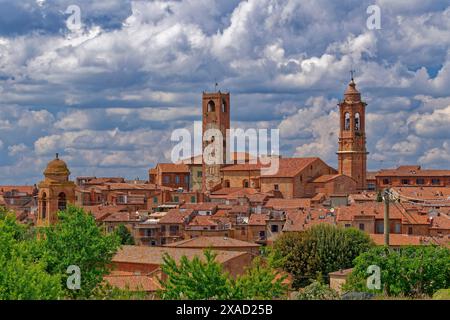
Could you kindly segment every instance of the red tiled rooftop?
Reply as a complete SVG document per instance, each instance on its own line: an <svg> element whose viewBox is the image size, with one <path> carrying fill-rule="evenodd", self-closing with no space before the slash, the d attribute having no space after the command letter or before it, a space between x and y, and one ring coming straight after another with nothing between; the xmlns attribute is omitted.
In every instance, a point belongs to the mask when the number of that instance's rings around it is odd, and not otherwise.
<svg viewBox="0 0 450 320"><path fill-rule="evenodd" d="M229 210L221 209L219 210L215 211L217 212L212 216L217 217L228 217L229 213Z"/></svg>
<svg viewBox="0 0 450 320"><path fill-rule="evenodd" d="M450 187L435 187L431 186L421 187L411 187L407 186L405 187L396 187L392 188L393 192L405 197L420 200L429 200L436 201L438 200L450 203Z"/></svg>
<svg viewBox="0 0 450 320"><path fill-rule="evenodd" d="M140 220L139 215L135 214L137 213L121 212L115 212L117 213L113 213L102 220L104 222L136 222Z"/></svg>
<svg viewBox="0 0 450 320"><path fill-rule="evenodd" d="M95 205L93 206L83 206L84 210L91 213L94 217L96 221L101 221L112 214L118 213L122 211L127 210L127 207L122 205L113 206ZM128 214L128 212L125 213Z"/></svg>
<svg viewBox="0 0 450 320"><path fill-rule="evenodd" d="M366 203L355 203L349 206L344 206L336 208L337 216L337 221L352 221L355 216L365 216L367 217L371 216L377 219L384 219L384 204L379 202L368 202ZM390 208L390 219L402 219L402 214L400 209L398 206L392 205Z"/></svg>
<svg viewBox="0 0 450 320"><path fill-rule="evenodd" d="M422 169L420 166L414 165L410 166L401 166L396 169L383 169L379 171L376 175L376 177L389 177L393 176L400 177L404 176L405 177L413 176L422 177L427 177L450 176L450 170L442 170L426 169Z"/></svg>
<svg viewBox="0 0 450 320"><path fill-rule="evenodd" d="M323 183L328 182L338 177L343 176L339 174L334 174L332 175L323 175L317 178L312 182L317 183Z"/></svg>
<svg viewBox="0 0 450 320"><path fill-rule="evenodd" d="M316 157L314 158L279 158L279 166L278 170L275 174L262 176L261 178L270 177L294 177L310 165L316 161L321 160ZM263 165L259 162L254 164L251 163L247 164L238 164L229 166L222 169L222 171L258 171L262 168L265 167L269 168L271 164L267 165Z"/></svg>
<svg viewBox="0 0 450 320"><path fill-rule="evenodd" d="M164 163L159 163L156 167L164 173L189 173L189 168L188 166L184 164Z"/></svg>
<svg viewBox="0 0 450 320"><path fill-rule="evenodd" d="M168 211L166 215L161 218L160 217L159 223L162 224L171 224L169 223L178 224L182 224L186 222L186 218L192 214L194 210L192 209L172 209Z"/></svg>
<svg viewBox="0 0 450 320"><path fill-rule="evenodd" d="M197 237L165 245L166 247L189 248L235 248L239 247L244 248L250 247L251 248L255 247L259 247L260 245L254 243L243 241L237 239L226 237L206 237Z"/></svg>
<svg viewBox="0 0 450 320"><path fill-rule="evenodd" d="M122 246L112 260L113 263L127 263L144 264L159 265L163 264L163 257L166 253L174 259L178 264L183 256L185 256L191 260L195 257L198 257L202 260L204 260L204 249L178 248L161 247L139 246ZM217 254L216 261L222 263L243 255L248 254L244 252L228 251L216 250L215 253Z"/></svg>
<svg viewBox="0 0 450 320"><path fill-rule="evenodd" d="M217 226L218 224L217 222L213 220L210 216L195 216L191 222L190 221L189 226Z"/></svg>
<svg viewBox="0 0 450 320"><path fill-rule="evenodd" d="M11 185L3 185L1 186L0 187L0 193L10 192L11 191L15 190L21 193L33 194L34 186L27 186L19 185L15 186Z"/></svg>
<svg viewBox="0 0 450 320"><path fill-rule="evenodd" d="M272 208L275 210L280 210L295 209L306 208L311 206L311 199L307 198L284 199L277 198L272 198L267 201L267 203L263 206L267 208Z"/></svg>
<svg viewBox="0 0 450 320"><path fill-rule="evenodd" d="M421 239L424 237L411 235L401 234L390 234L389 239L389 245L392 246L400 246L417 245L421 245L422 243ZM373 240L376 245L384 245L384 234L370 234L371 239Z"/></svg>
<svg viewBox="0 0 450 320"><path fill-rule="evenodd" d="M248 225L258 225L263 226L261 225L266 225L266 220L268 220L268 216L265 214L251 214L249 220Z"/></svg>

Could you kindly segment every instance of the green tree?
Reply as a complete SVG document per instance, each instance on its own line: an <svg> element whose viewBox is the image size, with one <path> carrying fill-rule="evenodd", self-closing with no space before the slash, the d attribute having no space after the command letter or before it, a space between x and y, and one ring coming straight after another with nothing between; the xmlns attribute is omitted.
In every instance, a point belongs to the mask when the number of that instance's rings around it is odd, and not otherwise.
<svg viewBox="0 0 450 320"><path fill-rule="evenodd" d="M29 237L28 227L17 223L14 215L0 208L0 300L12 300L59 299L64 296L61 286L61 281L58 275L51 275L46 272L46 265L41 261L35 259L34 251L37 245L34 238Z"/></svg>
<svg viewBox="0 0 450 320"><path fill-rule="evenodd" d="M204 259L195 256L191 261L184 255L180 260L179 264L171 257L167 254L163 257L164 263L161 269L167 276L166 280L161 281L162 290L157 293L163 299L172 300L185 299L192 300L215 299L230 299L232 292L232 286L227 274L223 272L221 264L215 261L216 254L209 250L204 251Z"/></svg>
<svg viewBox="0 0 450 320"><path fill-rule="evenodd" d="M167 275L166 280L161 281L162 290L157 293L160 298L173 300L180 299L198 300L203 299L227 299L231 300L240 299L276 299L284 298L287 293L287 287L283 282L287 276L281 275L267 263L260 258L255 258L251 267L248 268L243 275L239 276L235 279L222 270L222 265L215 260L217 254L207 249L204 253L204 260L197 257L190 260L183 256L178 265L174 259L167 255L164 258L164 263L161 270Z"/></svg>
<svg viewBox="0 0 450 320"><path fill-rule="evenodd" d="M257 257L253 260L251 267L247 269L245 273L241 276L238 276L236 280L233 284L234 288L233 299L256 299L260 300L271 299L277 299L284 298L286 295L288 290L288 286L282 282L287 278L287 275L283 275L275 269L272 268L269 263L265 263L261 258Z"/></svg>
<svg viewBox="0 0 450 320"><path fill-rule="evenodd" d="M60 276L67 296L71 298L90 298L96 287L102 283L104 276L110 272L111 259L118 249L120 245L120 239L115 233L109 234L104 234L101 229L97 226L93 217L82 209L73 206L69 206L66 210L58 213L58 223L42 229L42 259L46 262L48 273ZM66 282L70 274L67 274L67 270L70 265L79 266L81 273L81 288L78 290L70 290L66 288Z"/></svg>
<svg viewBox="0 0 450 320"><path fill-rule="evenodd" d="M376 247L367 252L362 254L355 259L355 267L343 288L344 290L353 291L368 292L390 296L420 297L424 295L431 296L440 289L444 289L450 287L450 249L444 247L432 246L411 246L396 250L385 247ZM370 265L377 265L380 269L381 286L379 290L375 289L369 290L367 287L367 279L369 276L367 270Z"/></svg>
<svg viewBox="0 0 450 320"><path fill-rule="evenodd" d="M334 290L327 285L319 281L314 280L311 284L300 290L296 296L296 300L339 300L340 298L339 294Z"/></svg>
<svg viewBox="0 0 450 320"><path fill-rule="evenodd" d="M93 299L98 300L144 300L148 297L144 290L140 291L131 291L128 287L124 289L119 289L121 288L114 287L107 283L103 283L95 288L93 295Z"/></svg>
<svg viewBox="0 0 450 320"><path fill-rule="evenodd" d="M132 235L126 226L122 224L120 224L115 231L119 238L122 245L135 245L135 243L134 239Z"/></svg>
<svg viewBox="0 0 450 320"><path fill-rule="evenodd" d="M293 288L298 288L309 284L313 280L322 275L323 279L328 281L327 275L331 272L341 269L349 268L353 266L353 260L360 254L368 250L373 244L368 235L358 230L351 228L344 228L327 224L319 224L303 232L287 233L280 235L274 245L276 251L278 251L278 256L283 257L282 265L285 270L294 276Z"/></svg>

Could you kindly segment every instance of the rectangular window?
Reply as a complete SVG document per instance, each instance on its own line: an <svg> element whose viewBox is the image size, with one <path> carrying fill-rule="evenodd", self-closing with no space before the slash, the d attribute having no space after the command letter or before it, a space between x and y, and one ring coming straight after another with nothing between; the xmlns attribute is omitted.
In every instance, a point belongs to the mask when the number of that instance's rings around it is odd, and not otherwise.
<svg viewBox="0 0 450 320"><path fill-rule="evenodd" d="M197 173L197 177L200 178L202 177L202 171L198 171Z"/></svg>
<svg viewBox="0 0 450 320"><path fill-rule="evenodd" d="M276 233L278 232L278 225L271 225L271 232Z"/></svg>
<svg viewBox="0 0 450 320"><path fill-rule="evenodd" d="M170 183L170 176L164 176L164 183Z"/></svg>
<svg viewBox="0 0 450 320"><path fill-rule="evenodd" d="M180 178L177 174L177 176L175 176L175 183L178 184L180 183Z"/></svg>
<svg viewBox="0 0 450 320"><path fill-rule="evenodd" d="M364 231L365 227L364 223L360 223L359 225L359 229L362 231Z"/></svg>
<svg viewBox="0 0 450 320"><path fill-rule="evenodd" d="M402 224L399 223L395 224L395 232L396 234L400 234L401 232L401 225Z"/></svg>
<svg viewBox="0 0 450 320"><path fill-rule="evenodd" d="M174 202L177 203L179 202L179 197L178 196L174 196Z"/></svg>
<svg viewBox="0 0 450 320"><path fill-rule="evenodd" d="M177 226L171 226L170 225L169 230L170 235L177 235L179 230L179 227Z"/></svg>
<svg viewBox="0 0 450 320"><path fill-rule="evenodd" d="M191 196L191 203L195 203L196 201L196 197L195 196Z"/></svg>
<svg viewBox="0 0 450 320"><path fill-rule="evenodd" d="M153 197L153 203L156 203L154 204L158 203L158 197Z"/></svg>
<svg viewBox="0 0 450 320"><path fill-rule="evenodd" d="M401 182L403 185L408 185L409 184L409 180L407 179L402 179Z"/></svg>
<svg viewBox="0 0 450 320"><path fill-rule="evenodd" d="M345 224L345 228L350 228L351 226L351 224Z"/></svg>
<svg viewBox="0 0 450 320"><path fill-rule="evenodd" d="M381 234L384 233L384 222L379 222L381 223L377 223L376 226L376 232L377 234Z"/></svg>
<svg viewBox="0 0 450 320"><path fill-rule="evenodd" d="M386 178L387 179L383 179L383 184L386 185L390 184L390 180Z"/></svg>
<svg viewBox="0 0 450 320"><path fill-rule="evenodd" d="M408 234L411 235L413 234L413 228L412 227L408 227Z"/></svg>
<svg viewBox="0 0 450 320"><path fill-rule="evenodd" d="M279 189L279 185L277 184L274 185L274 190L278 191Z"/></svg>
<svg viewBox="0 0 450 320"><path fill-rule="evenodd" d="M432 184L435 185L439 185L440 183L440 179L432 179Z"/></svg>
<svg viewBox="0 0 450 320"><path fill-rule="evenodd" d="M424 185L425 184L425 180L423 178L420 178L416 179L416 184L419 185Z"/></svg>

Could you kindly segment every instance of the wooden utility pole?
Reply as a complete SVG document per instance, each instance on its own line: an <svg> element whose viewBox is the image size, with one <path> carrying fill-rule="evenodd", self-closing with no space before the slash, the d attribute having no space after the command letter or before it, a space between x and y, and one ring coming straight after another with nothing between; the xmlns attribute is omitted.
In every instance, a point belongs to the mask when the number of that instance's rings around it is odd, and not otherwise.
<svg viewBox="0 0 450 320"><path fill-rule="evenodd" d="M389 204L390 206L389 199L390 196L389 189L386 189L384 192L384 244L387 246L389 246L389 233L390 229L389 216Z"/></svg>

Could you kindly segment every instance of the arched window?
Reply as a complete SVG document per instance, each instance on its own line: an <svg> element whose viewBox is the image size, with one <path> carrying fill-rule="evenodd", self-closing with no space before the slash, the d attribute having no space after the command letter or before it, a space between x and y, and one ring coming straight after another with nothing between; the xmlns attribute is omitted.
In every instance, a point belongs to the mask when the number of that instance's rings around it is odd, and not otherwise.
<svg viewBox="0 0 450 320"><path fill-rule="evenodd" d="M60 211L64 211L66 208L66 197L65 193L61 192L58 196L58 210Z"/></svg>
<svg viewBox="0 0 450 320"><path fill-rule="evenodd" d="M358 131L361 129L360 115L361 114L357 113L355 115L355 130Z"/></svg>
<svg viewBox="0 0 450 320"><path fill-rule="evenodd" d="M344 118L344 130L350 130L350 115L347 111L347 113L345 113Z"/></svg>
<svg viewBox="0 0 450 320"><path fill-rule="evenodd" d="M223 99L222 102L222 112L225 113L227 112L227 107L225 99Z"/></svg>
<svg viewBox="0 0 450 320"><path fill-rule="evenodd" d="M212 100L208 102L207 109L208 112L215 112L215 104Z"/></svg>
<svg viewBox="0 0 450 320"><path fill-rule="evenodd" d="M45 191L42 195L41 212L41 219L46 219L47 207L47 200Z"/></svg>

